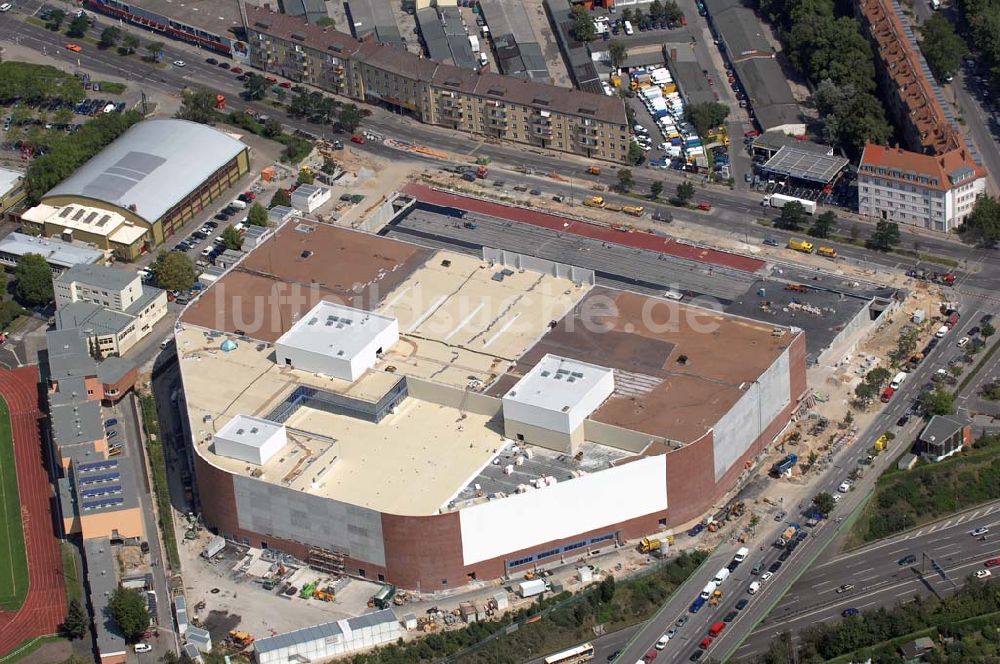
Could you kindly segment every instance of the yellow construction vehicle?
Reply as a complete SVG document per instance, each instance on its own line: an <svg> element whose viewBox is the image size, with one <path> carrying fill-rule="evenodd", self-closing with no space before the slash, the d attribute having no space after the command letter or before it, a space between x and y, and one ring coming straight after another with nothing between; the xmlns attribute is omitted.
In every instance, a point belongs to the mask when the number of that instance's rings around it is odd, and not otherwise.
<svg viewBox="0 0 1000 664"><path fill-rule="evenodd" d="M838 252L833 248L824 246L818 247L817 253L818 255L834 259L838 257Z"/></svg>
<svg viewBox="0 0 1000 664"><path fill-rule="evenodd" d="M788 248L805 253L812 253L814 249L814 245L810 242L793 238L788 240Z"/></svg>
<svg viewBox="0 0 1000 664"><path fill-rule="evenodd" d="M715 606L719 604L723 595L722 591L717 589L712 594L709 600L709 604Z"/></svg>
<svg viewBox="0 0 1000 664"><path fill-rule="evenodd" d="M595 175L596 176L601 174L601 169L599 166L593 165L587 169L587 173L591 175Z"/></svg>
<svg viewBox="0 0 1000 664"><path fill-rule="evenodd" d="M625 206L622 211L626 214L637 217L642 217L645 211L644 207L640 206Z"/></svg>
<svg viewBox="0 0 1000 664"><path fill-rule="evenodd" d="M659 539L644 538L639 542L638 549L640 553L649 553L660 550L662 543Z"/></svg>
<svg viewBox="0 0 1000 664"><path fill-rule="evenodd" d="M335 601L335 593L332 587L328 587L316 590L313 595L314 598L325 602L331 602Z"/></svg>
<svg viewBox="0 0 1000 664"><path fill-rule="evenodd" d="M584 199L583 204L590 207L603 208L606 206L604 199L600 196L592 196Z"/></svg>
<svg viewBox="0 0 1000 664"><path fill-rule="evenodd" d="M229 636L233 644L244 648L255 642L255 637L247 632L233 629L229 632Z"/></svg>

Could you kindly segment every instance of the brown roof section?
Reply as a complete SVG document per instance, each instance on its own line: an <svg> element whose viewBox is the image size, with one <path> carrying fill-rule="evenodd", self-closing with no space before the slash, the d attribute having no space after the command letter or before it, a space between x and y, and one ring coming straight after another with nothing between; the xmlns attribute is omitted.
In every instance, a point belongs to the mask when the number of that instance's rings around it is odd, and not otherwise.
<svg viewBox="0 0 1000 664"><path fill-rule="evenodd" d="M301 223L293 220L287 223L269 240L253 251L235 268L210 288L185 310L182 322L216 330L245 334L255 339L273 342L320 300L339 302L361 309L371 310L378 306L382 298L407 278L432 255L433 251L410 244L318 223Z"/></svg>
<svg viewBox="0 0 1000 664"><path fill-rule="evenodd" d="M936 156L868 143L865 148L859 167L860 171L902 182L945 192L960 183L967 183L969 180L987 176L985 169L974 161L965 148L961 148Z"/></svg>
<svg viewBox="0 0 1000 664"><path fill-rule="evenodd" d="M936 154L941 154L964 146L962 139L945 115L934 94L933 85L924 75L920 63L920 55L915 49L905 31L902 20L893 7L892 0L860 0L858 4L862 19L866 23L870 37L875 43L876 56L883 61L887 73L894 83L903 102L909 110L908 119L916 128L920 135L921 148Z"/></svg>
<svg viewBox="0 0 1000 664"><path fill-rule="evenodd" d="M616 391L592 416L593 420L690 444L711 429L800 333L783 328L785 334L773 337L771 325L626 291L597 287L520 359L512 370L493 385L488 392L499 397L548 353L593 363L615 369ZM649 324L643 324L645 312L650 312Z"/></svg>
<svg viewBox="0 0 1000 664"><path fill-rule="evenodd" d="M623 101L619 98L486 72L480 74L451 65L436 62L394 47L378 43L371 39L360 42L349 35L330 29L313 26L298 18L247 5L248 24L253 29L288 40L297 41L316 49L327 50L331 45L341 49L340 56L354 54L358 61L385 70L399 73L416 80L433 81L435 85L446 87L445 80L457 80L463 92L495 97L501 100L622 125L627 124ZM488 91L501 89L505 92L499 95L490 95Z"/></svg>

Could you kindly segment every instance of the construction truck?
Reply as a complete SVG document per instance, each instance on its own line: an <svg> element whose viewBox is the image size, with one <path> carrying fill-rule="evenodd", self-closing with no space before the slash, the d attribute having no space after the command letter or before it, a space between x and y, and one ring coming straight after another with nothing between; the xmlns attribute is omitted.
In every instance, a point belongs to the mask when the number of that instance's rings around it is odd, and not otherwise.
<svg viewBox="0 0 1000 664"><path fill-rule="evenodd" d="M591 207L602 208L607 207L603 198L604 197L598 196L585 197L582 203L586 206Z"/></svg>
<svg viewBox="0 0 1000 664"><path fill-rule="evenodd" d="M783 547L789 543L798 533L800 529L799 524L793 524L784 530L778 540L775 542L776 546Z"/></svg>
<svg viewBox="0 0 1000 664"><path fill-rule="evenodd" d="M713 591L713 592L709 600L709 604L713 606L717 606L720 602L723 596L723 592L717 589Z"/></svg>
<svg viewBox="0 0 1000 664"><path fill-rule="evenodd" d="M233 644L239 647L244 648L250 645L255 641L255 637L251 634L247 632L234 629L229 632L229 638Z"/></svg>
<svg viewBox="0 0 1000 664"><path fill-rule="evenodd" d="M814 245L808 241L791 238L789 239L787 247L794 250L810 254L814 252Z"/></svg>
<svg viewBox="0 0 1000 664"><path fill-rule="evenodd" d="M333 588L329 586L315 590L313 597L318 600L326 602L331 602L335 601L335 593Z"/></svg>
<svg viewBox="0 0 1000 664"><path fill-rule="evenodd" d="M833 259L837 259L838 255L837 251L833 248L825 246L821 246L817 251L818 255Z"/></svg>
<svg viewBox="0 0 1000 664"><path fill-rule="evenodd" d="M660 550L663 544L662 540L650 538L644 538L639 542L638 549L640 553L652 553Z"/></svg>
<svg viewBox="0 0 1000 664"><path fill-rule="evenodd" d="M796 454L788 454L785 458L773 465L771 469L770 474L776 477L788 472L797 464L798 458Z"/></svg>
<svg viewBox="0 0 1000 664"><path fill-rule="evenodd" d="M597 166L593 165L587 169L587 174L598 176L601 174L601 168Z"/></svg>
<svg viewBox="0 0 1000 664"><path fill-rule="evenodd" d="M635 217L639 217L644 216L645 208L641 206L625 206L622 210L624 213Z"/></svg>

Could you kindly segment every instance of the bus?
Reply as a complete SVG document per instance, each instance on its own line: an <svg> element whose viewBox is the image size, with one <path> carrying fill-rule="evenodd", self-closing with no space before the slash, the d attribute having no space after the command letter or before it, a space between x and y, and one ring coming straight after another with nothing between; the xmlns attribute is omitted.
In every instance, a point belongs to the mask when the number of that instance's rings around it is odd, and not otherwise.
<svg viewBox="0 0 1000 664"><path fill-rule="evenodd" d="M544 664L576 664L584 662L588 662L594 659L594 647L588 642L583 644L549 656L544 659Z"/></svg>

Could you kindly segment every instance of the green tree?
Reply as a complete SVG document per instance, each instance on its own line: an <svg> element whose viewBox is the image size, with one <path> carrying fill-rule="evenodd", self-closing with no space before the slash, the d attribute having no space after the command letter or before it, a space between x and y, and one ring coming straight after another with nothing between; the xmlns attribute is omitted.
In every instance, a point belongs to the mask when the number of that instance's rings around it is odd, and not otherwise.
<svg viewBox="0 0 1000 664"><path fill-rule="evenodd" d="M360 109L354 104L344 104L340 109L337 118L337 123L340 128L347 133L352 134L357 130L361 123L363 115Z"/></svg>
<svg viewBox="0 0 1000 664"><path fill-rule="evenodd" d="M223 232L221 236L226 249L239 250L242 248L243 240L242 235L232 226L228 226Z"/></svg>
<svg viewBox="0 0 1000 664"><path fill-rule="evenodd" d="M964 40L956 32L952 24L944 15L935 12L919 27L922 37L920 46L929 67L936 78L940 81L946 81L959 71L962 60L969 52Z"/></svg>
<svg viewBox="0 0 1000 664"><path fill-rule="evenodd" d="M121 38L121 30L117 27L113 26L109 26L102 31L99 42L99 47L106 49L115 47Z"/></svg>
<svg viewBox="0 0 1000 664"><path fill-rule="evenodd" d="M888 385L892 377L892 372L884 367L876 367L868 372L865 376L865 382L872 385L875 389L879 390Z"/></svg>
<svg viewBox="0 0 1000 664"><path fill-rule="evenodd" d="M69 601L67 616L62 626L64 632L69 638L74 640L83 638L86 634L89 626L89 618L88 614L78 599L74 598Z"/></svg>
<svg viewBox="0 0 1000 664"><path fill-rule="evenodd" d="M729 107L724 104L713 102L700 102L688 106L685 112L685 117L695 128L699 136L704 138L710 130L723 124L729 114Z"/></svg>
<svg viewBox="0 0 1000 664"><path fill-rule="evenodd" d="M84 15L78 15L71 21L67 31L67 36L73 38L80 38L85 36L90 24L89 23L89 19Z"/></svg>
<svg viewBox="0 0 1000 664"><path fill-rule="evenodd" d="M315 181L315 175L310 169L306 168L302 168L299 172L297 178L297 184L301 185L304 184L313 184Z"/></svg>
<svg viewBox="0 0 1000 664"><path fill-rule="evenodd" d="M66 12L61 9L54 9L49 12L49 18L46 27L52 31L59 31L66 17Z"/></svg>
<svg viewBox="0 0 1000 664"><path fill-rule="evenodd" d="M163 56L164 42L155 41L147 44L146 49L148 53L148 57L151 62L158 62Z"/></svg>
<svg viewBox="0 0 1000 664"><path fill-rule="evenodd" d="M618 169L617 176L617 186L620 191L627 192L631 189L634 184L634 180L633 175L630 169L623 169Z"/></svg>
<svg viewBox="0 0 1000 664"><path fill-rule="evenodd" d="M215 93L205 88L200 87L192 89L185 89L182 93L182 103L174 117L204 124L212 125L218 118L218 113L215 107Z"/></svg>
<svg viewBox="0 0 1000 664"><path fill-rule="evenodd" d="M959 230L964 239L987 248L994 248L1000 240L1000 202L990 196L981 196L976 201L972 211L965 220Z"/></svg>
<svg viewBox="0 0 1000 664"><path fill-rule="evenodd" d="M586 9L579 5L574 5L571 10L572 20L571 32L577 41L586 43L592 41L596 38L596 30L593 20Z"/></svg>
<svg viewBox="0 0 1000 664"><path fill-rule="evenodd" d="M259 203L256 202L251 205L247 215L247 222L251 225L265 227L268 225L268 213L266 208Z"/></svg>
<svg viewBox="0 0 1000 664"><path fill-rule="evenodd" d="M119 587L110 598L109 606L111 615L127 641L137 641L149 626L150 620L145 598L139 591Z"/></svg>
<svg viewBox="0 0 1000 664"><path fill-rule="evenodd" d="M952 393L942 389L938 389L923 398L922 403L925 413L932 415L950 415L955 413L954 395Z"/></svg>
<svg viewBox="0 0 1000 664"><path fill-rule="evenodd" d="M654 180L650 185L650 196L653 200L657 200L660 196L664 190L664 186L662 182L658 180Z"/></svg>
<svg viewBox="0 0 1000 664"><path fill-rule="evenodd" d="M807 232L809 236L821 239L825 239L829 237L831 233L836 227L837 219L836 214L832 211L825 211L816 217Z"/></svg>
<svg viewBox="0 0 1000 664"><path fill-rule="evenodd" d="M896 349L892 352L891 357L894 364L900 364L908 360L916 349L919 339L919 333L917 329L909 325L905 325L901 330L898 337Z"/></svg>
<svg viewBox="0 0 1000 664"><path fill-rule="evenodd" d="M814 508L825 517L832 512L836 504L831 494L825 491L814 496L812 503Z"/></svg>
<svg viewBox="0 0 1000 664"><path fill-rule="evenodd" d="M338 168L338 164L335 160L328 156L324 157L322 166L320 170L324 173L331 176L335 174Z"/></svg>
<svg viewBox="0 0 1000 664"><path fill-rule="evenodd" d="M264 98L269 87L268 82L265 77L259 74L250 72L244 84L247 98L251 100L259 100Z"/></svg>
<svg viewBox="0 0 1000 664"><path fill-rule="evenodd" d="M609 573L601 582L599 587L598 596L601 603L607 604L614 598L616 586L614 577Z"/></svg>
<svg viewBox="0 0 1000 664"><path fill-rule="evenodd" d="M807 458L807 463L810 468L814 466L818 460L819 456L815 450L811 450Z"/></svg>
<svg viewBox="0 0 1000 664"><path fill-rule="evenodd" d="M798 231L805 222L806 218L805 208L799 201L791 201L786 203L781 209L779 217L775 223L776 227L794 231Z"/></svg>
<svg viewBox="0 0 1000 664"><path fill-rule="evenodd" d="M608 45L608 51L612 67L619 67L624 63L628 56L627 48L623 43L618 40L612 40Z"/></svg>
<svg viewBox="0 0 1000 664"><path fill-rule="evenodd" d="M871 384L863 381L856 386L854 392L856 399L862 403L866 403L872 401L878 393L878 390Z"/></svg>
<svg viewBox="0 0 1000 664"><path fill-rule="evenodd" d="M877 222L875 230L866 243L867 248L879 251L890 251L892 247L899 244L901 238L898 223L881 220Z"/></svg>
<svg viewBox="0 0 1000 664"><path fill-rule="evenodd" d="M686 180L678 184L676 192L676 200L679 206L686 206L694 197L696 192L694 184Z"/></svg>
<svg viewBox="0 0 1000 664"><path fill-rule="evenodd" d="M860 88L854 84L839 85L829 80L824 80L818 86L812 99L822 121L822 134L826 141L842 149L853 159L859 159L866 143L886 144L892 132L881 103L872 93Z"/></svg>
<svg viewBox="0 0 1000 664"><path fill-rule="evenodd" d="M140 45L140 41L138 37L130 33L126 32L122 38L122 44L119 51L122 55L130 55L136 52Z"/></svg>
<svg viewBox="0 0 1000 664"><path fill-rule="evenodd" d="M268 138L275 138L282 135L283 131L282 123L276 118L268 118L263 127L263 135Z"/></svg>
<svg viewBox="0 0 1000 664"><path fill-rule="evenodd" d="M44 257L38 254L29 253L19 258L15 271L17 281L16 292L18 299L26 305L32 307L46 304L53 299L52 272Z"/></svg>
<svg viewBox="0 0 1000 664"><path fill-rule="evenodd" d="M179 252L171 252L161 251L151 268L159 286L164 289L174 291L186 291L193 287L197 277L194 265L190 258Z"/></svg>
<svg viewBox="0 0 1000 664"><path fill-rule="evenodd" d="M638 165L644 160L644 152L636 142L630 140L628 145L627 160L632 165Z"/></svg>
<svg viewBox="0 0 1000 664"><path fill-rule="evenodd" d="M289 193L284 189L279 188L272 197L268 207L271 208L278 206L291 207L291 201Z"/></svg>
<svg viewBox="0 0 1000 664"><path fill-rule="evenodd" d="M980 334L984 339L990 337L996 333L996 328L990 323L984 323L981 327Z"/></svg>

